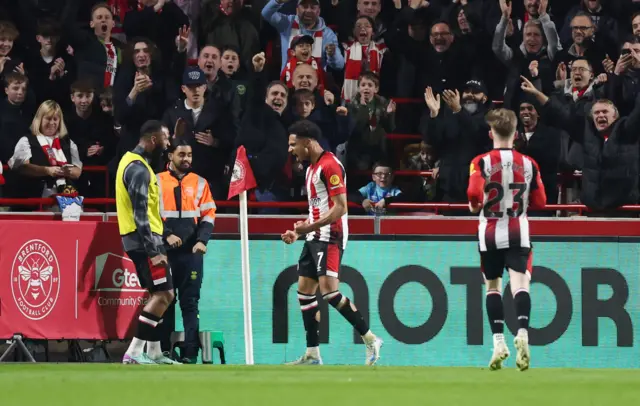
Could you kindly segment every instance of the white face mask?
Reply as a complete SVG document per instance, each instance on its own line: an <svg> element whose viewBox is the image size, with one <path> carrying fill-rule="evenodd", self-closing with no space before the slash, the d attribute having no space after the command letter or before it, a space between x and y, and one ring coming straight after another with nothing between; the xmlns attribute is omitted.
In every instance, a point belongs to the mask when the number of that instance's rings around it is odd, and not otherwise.
<svg viewBox="0 0 640 406"><path fill-rule="evenodd" d="M470 114L474 114L476 111L477 113L478 107L479 107L477 102L466 102L462 107Z"/></svg>

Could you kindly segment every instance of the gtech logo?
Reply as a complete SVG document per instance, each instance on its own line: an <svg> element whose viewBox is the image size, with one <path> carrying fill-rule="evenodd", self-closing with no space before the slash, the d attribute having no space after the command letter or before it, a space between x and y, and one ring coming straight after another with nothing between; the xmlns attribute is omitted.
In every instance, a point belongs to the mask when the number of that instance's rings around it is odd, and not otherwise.
<svg viewBox="0 0 640 406"><path fill-rule="evenodd" d="M141 287L133 262L129 258L111 253L106 253L96 257L95 262L95 280L94 291L117 292L117 291L126 292L143 292L146 290Z"/></svg>
<svg viewBox="0 0 640 406"><path fill-rule="evenodd" d="M54 252L48 244L41 240L29 240L18 251L13 262L11 274L11 287L14 300L21 313L27 318L33 320L40 320L48 316L53 309L58 299L60 287L60 270L58 261Z"/></svg>

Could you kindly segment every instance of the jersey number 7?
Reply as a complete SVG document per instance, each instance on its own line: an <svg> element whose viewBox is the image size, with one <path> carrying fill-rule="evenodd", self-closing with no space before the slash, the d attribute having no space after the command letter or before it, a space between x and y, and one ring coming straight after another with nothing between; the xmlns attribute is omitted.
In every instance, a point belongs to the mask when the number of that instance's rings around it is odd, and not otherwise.
<svg viewBox="0 0 640 406"><path fill-rule="evenodd" d="M501 183L491 182L485 185L484 191L489 197L483 209L484 217L501 218L505 215L500 209L500 202L505 198L505 191L503 186ZM527 188L526 183L510 183L508 186L510 191L516 191L513 197L513 205L505 210L508 217L519 217L523 211L523 196ZM493 190L495 192L494 196L491 196ZM515 211L513 207L517 204Z"/></svg>

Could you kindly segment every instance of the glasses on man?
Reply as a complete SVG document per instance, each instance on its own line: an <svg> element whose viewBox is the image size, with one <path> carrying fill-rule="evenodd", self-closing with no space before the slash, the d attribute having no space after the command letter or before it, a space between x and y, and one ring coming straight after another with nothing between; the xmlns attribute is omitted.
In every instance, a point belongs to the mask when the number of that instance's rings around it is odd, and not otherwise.
<svg viewBox="0 0 640 406"><path fill-rule="evenodd" d="M374 172L373 174L378 177L388 177L392 175L392 173L390 172Z"/></svg>
<svg viewBox="0 0 640 406"><path fill-rule="evenodd" d="M571 29L574 31L586 31L591 29L594 27L588 26L571 26Z"/></svg>
<svg viewBox="0 0 640 406"><path fill-rule="evenodd" d="M582 67L572 67L571 70L572 73L584 73L592 71L588 68Z"/></svg>

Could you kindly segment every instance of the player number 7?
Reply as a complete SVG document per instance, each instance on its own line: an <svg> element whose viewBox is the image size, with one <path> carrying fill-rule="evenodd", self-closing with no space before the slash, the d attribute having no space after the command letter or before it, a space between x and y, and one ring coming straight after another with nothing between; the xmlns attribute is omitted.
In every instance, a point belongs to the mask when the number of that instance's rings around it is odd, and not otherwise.
<svg viewBox="0 0 640 406"><path fill-rule="evenodd" d="M318 252L317 254L318 258L317 265L317 272L320 272L322 268L322 261L324 254L324 252Z"/></svg>

